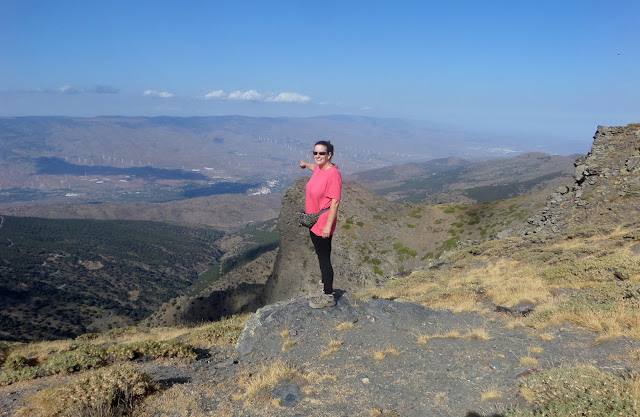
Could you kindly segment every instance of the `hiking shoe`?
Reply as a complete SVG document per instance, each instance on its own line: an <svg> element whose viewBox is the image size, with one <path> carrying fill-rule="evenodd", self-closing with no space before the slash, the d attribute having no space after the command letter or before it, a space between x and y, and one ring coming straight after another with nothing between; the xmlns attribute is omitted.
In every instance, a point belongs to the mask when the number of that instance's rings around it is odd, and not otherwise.
<svg viewBox="0 0 640 417"><path fill-rule="evenodd" d="M333 294L326 294L322 293L317 296L313 297L309 301L309 306L312 308L317 308L332 307L336 305L336 302Z"/></svg>

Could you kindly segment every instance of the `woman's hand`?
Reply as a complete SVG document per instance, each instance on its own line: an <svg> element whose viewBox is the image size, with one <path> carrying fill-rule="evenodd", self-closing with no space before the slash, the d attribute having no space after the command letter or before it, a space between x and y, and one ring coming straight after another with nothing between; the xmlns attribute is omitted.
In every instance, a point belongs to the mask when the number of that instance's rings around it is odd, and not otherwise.
<svg viewBox="0 0 640 417"><path fill-rule="evenodd" d="M322 233L322 237L326 239L328 239L331 235L332 224L328 224L323 228Z"/></svg>
<svg viewBox="0 0 640 417"><path fill-rule="evenodd" d="M299 166L301 166L299 167L303 169L307 168L307 162L306 162L302 160L301 159Z"/></svg>

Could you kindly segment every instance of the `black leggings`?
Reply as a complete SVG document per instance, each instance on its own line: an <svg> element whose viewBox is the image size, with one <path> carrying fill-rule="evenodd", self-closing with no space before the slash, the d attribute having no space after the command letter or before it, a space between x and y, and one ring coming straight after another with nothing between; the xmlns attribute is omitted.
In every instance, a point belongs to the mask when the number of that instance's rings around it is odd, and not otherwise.
<svg viewBox="0 0 640 417"><path fill-rule="evenodd" d="M321 272L323 286L325 294L331 294L334 292L333 287L333 282L334 274L330 259L332 236L327 239L316 235L310 231L310 236L316 252L318 259Z"/></svg>

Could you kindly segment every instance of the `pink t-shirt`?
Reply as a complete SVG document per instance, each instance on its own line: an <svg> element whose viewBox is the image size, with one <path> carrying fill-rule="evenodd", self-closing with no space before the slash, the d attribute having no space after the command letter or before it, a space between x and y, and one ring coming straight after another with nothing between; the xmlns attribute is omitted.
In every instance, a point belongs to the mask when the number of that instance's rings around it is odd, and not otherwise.
<svg viewBox="0 0 640 417"><path fill-rule="evenodd" d="M341 199L342 178L337 165L333 165L331 168L324 170L316 165L312 175L306 186L306 190L305 209L306 213L317 213L322 210L330 207L332 199ZM329 211L322 213L317 223L310 230L318 236L322 236L322 231L326 224L329 216ZM337 218L332 225L331 234L333 234L337 223Z"/></svg>

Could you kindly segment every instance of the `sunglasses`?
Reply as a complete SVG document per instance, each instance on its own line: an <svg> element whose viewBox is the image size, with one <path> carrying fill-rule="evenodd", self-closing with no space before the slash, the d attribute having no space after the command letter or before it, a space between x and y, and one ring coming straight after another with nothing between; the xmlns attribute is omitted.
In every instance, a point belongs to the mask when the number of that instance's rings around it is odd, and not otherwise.
<svg viewBox="0 0 640 417"><path fill-rule="evenodd" d="M319 152L317 151L313 151L313 155L326 155L328 152L323 151Z"/></svg>

